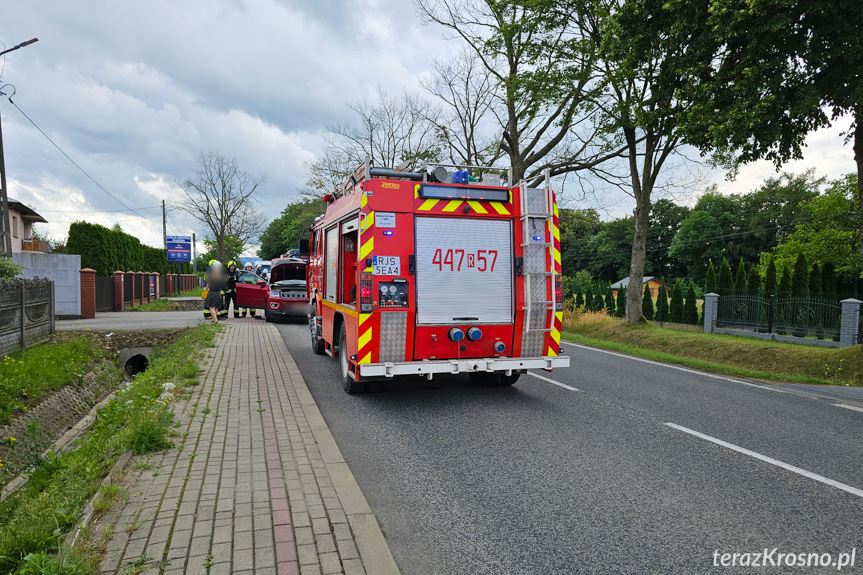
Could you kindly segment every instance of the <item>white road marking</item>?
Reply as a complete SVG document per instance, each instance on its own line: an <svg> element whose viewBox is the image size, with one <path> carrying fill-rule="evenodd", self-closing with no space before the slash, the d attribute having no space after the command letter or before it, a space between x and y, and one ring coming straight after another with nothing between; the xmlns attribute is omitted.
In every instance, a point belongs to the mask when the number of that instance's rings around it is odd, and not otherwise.
<svg viewBox="0 0 863 575"><path fill-rule="evenodd" d="M577 392L581 391L581 390L551 379L544 376L540 375L530 372L526 374L536 378L553 384L568 390Z"/></svg>
<svg viewBox="0 0 863 575"><path fill-rule="evenodd" d="M563 344L588 350L603 353L636 361L647 363L698 375L702 376L731 382L764 390L767 390L779 393L788 393L779 389L767 386L759 385L736 379L704 372L670 364L652 360L637 357L625 354L564 341Z"/></svg>
<svg viewBox="0 0 863 575"><path fill-rule="evenodd" d="M863 412L863 407L854 406L846 404L838 403L836 404L831 404L834 405L834 406L844 408L861 412Z"/></svg>
<svg viewBox="0 0 863 575"><path fill-rule="evenodd" d="M805 470L735 445L670 422L666 422L665 425L672 428L689 434L757 459L814 480L863 498L863 490L848 485Z"/></svg>

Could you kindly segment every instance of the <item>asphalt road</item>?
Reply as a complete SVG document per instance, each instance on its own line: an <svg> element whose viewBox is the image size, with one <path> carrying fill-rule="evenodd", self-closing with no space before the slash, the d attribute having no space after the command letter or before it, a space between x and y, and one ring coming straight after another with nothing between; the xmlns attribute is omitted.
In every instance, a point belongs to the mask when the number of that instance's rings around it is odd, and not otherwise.
<svg viewBox="0 0 863 575"><path fill-rule="evenodd" d="M370 394L347 396L337 383L337 361L312 354L304 324L278 326L333 434L378 519L401 570L406 574L489 574L825 572L815 567L714 568L722 553L753 553L778 547L777 553L856 553L856 566L842 572L863 572L863 412L833 405L863 397L837 389L839 397L811 393L804 387L764 385L700 373L583 347L566 346L573 367L539 375L579 390L573 391L527 375L511 388L474 388L465 376L372 385ZM812 479L780 464L821 476ZM744 452L715 443L711 438L750 451Z"/></svg>

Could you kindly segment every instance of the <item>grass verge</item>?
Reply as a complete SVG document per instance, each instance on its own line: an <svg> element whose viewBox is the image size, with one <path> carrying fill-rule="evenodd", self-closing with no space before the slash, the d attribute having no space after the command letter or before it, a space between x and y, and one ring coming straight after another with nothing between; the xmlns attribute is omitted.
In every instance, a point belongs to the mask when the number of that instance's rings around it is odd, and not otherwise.
<svg viewBox="0 0 863 575"><path fill-rule="evenodd" d="M42 398L47 392L52 391L81 380L84 373L92 363L103 357L103 350L96 348L88 338L80 337L64 343L46 344L23 350L18 350L0 358L0 425L8 424L11 414Z"/></svg>
<svg viewBox="0 0 863 575"><path fill-rule="evenodd" d="M149 369L121 388L114 399L101 409L98 418L86 436L79 440L76 450L60 455L49 454L30 474L30 482L0 505L0 573L62 573L72 575L98 572L98 556L88 555L86 549L67 550L62 548L63 537L74 524L86 503L98 490L101 479L109 473L120 454L130 449L140 454L170 446L167 438L172 417L170 406L174 397L185 393L185 382L197 376L200 370L196 362L203 347L211 345L217 328L201 324L180 337L167 348L154 350ZM113 492L111 500L120 495Z"/></svg>
<svg viewBox="0 0 863 575"><path fill-rule="evenodd" d="M126 308L126 311L175 311L179 310L179 306L175 302L165 299L156 300L136 306Z"/></svg>
<svg viewBox="0 0 863 575"><path fill-rule="evenodd" d="M707 371L750 378L801 383L830 384L857 386L863 385L863 346L839 349L823 348L766 341L720 334L709 334L658 327L644 323L628 324L623 320L608 317L601 313L568 314L564 319L563 336L571 341L664 362L674 363Z"/></svg>
<svg viewBox="0 0 863 575"><path fill-rule="evenodd" d="M204 287L197 287L186 291L179 294L179 297L200 297L203 291Z"/></svg>

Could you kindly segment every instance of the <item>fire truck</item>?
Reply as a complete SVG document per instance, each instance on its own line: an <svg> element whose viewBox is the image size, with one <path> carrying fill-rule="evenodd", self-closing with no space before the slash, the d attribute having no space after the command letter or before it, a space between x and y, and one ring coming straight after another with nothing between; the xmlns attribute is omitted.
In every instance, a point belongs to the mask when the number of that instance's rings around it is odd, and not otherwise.
<svg viewBox="0 0 863 575"><path fill-rule="evenodd" d="M530 188L523 182L512 185L511 172L493 168L434 164L415 172L372 167L368 160L323 199L328 205L300 246L301 255L308 258L309 327L312 351L339 359L342 386L349 393L364 392L368 381L411 375L431 378L436 374L467 374L481 385L513 385L525 370L569 367L569 357L559 355L563 301L558 208L546 174L544 187Z"/></svg>

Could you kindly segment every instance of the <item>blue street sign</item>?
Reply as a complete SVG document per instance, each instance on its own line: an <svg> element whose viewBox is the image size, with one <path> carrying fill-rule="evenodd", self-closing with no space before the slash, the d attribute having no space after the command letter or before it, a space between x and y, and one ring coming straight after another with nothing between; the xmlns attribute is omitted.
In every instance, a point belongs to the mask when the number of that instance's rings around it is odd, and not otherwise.
<svg viewBox="0 0 863 575"><path fill-rule="evenodd" d="M167 236L167 261L172 262L191 262L191 256L192 252L191 245L192 240L190 236Z"/></svg>

